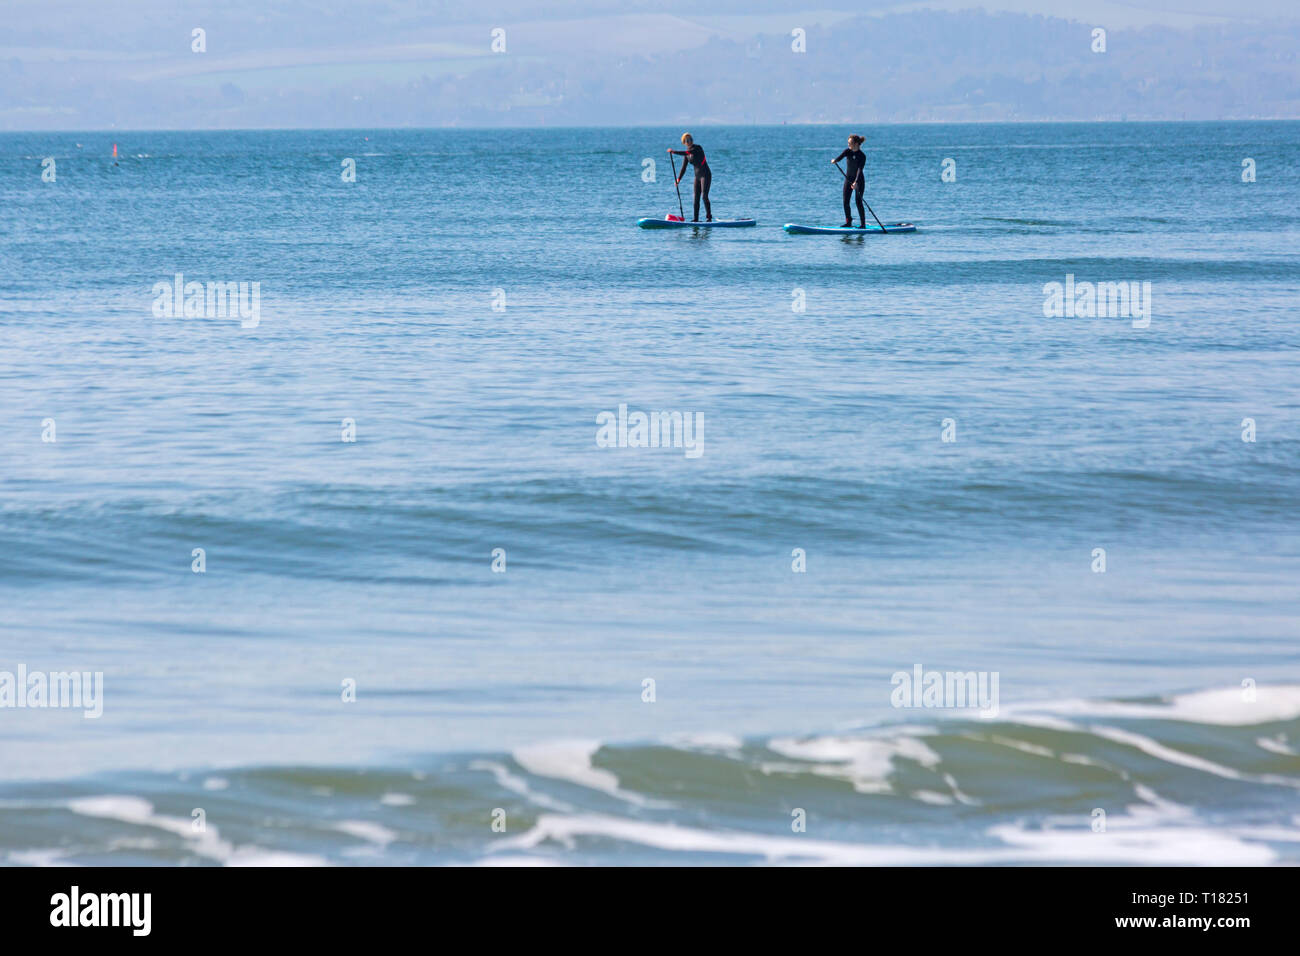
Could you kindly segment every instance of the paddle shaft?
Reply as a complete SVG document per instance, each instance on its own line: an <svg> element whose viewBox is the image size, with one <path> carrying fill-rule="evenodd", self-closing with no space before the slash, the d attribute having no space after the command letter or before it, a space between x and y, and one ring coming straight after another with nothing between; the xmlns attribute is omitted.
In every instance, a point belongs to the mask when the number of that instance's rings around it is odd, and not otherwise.
<svg viewBox="0 0 1300 956"><path fill-rule="evenodd" d="M885 228L869 205L865 203L865 198L864 200L864 204L879 226L882 232L888 232ZM837 161L835 164L837 168L841 173L845 180L847 180L847 175L844 170L840 166Z"/></svg>
<svg viewBox="0 0 1300 956"><path fill-rule="evenodd" d="M681 198L679 180L675 163L675 159L670 151L670 160L672 164L674 182L679 202L679 211L684 221L684 209ZM684 159L683 174L685 170L685 161Z"/></svg>

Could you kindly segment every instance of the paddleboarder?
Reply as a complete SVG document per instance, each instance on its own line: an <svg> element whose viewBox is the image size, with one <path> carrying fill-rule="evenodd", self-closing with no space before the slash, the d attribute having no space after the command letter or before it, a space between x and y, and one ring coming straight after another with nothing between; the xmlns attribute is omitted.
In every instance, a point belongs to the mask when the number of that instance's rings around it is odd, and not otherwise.
<svg viewBox="0 0 1300 956"><path fill-rule="evenodd" d="M864 141L864 136L853 134L848 137L848 147L830 162L837 165L842 160L847 160L847 171L841 170L845 176L842 191L843 207L845 218L842 228L852 227L852 216L850 206L850 197L854 196L861 226L865 229L865 212L863 194L865 186L865 156L859 147Z"/></svg>
<svg viewBox="0 0 1300 956"><path fill-rule="evenodd" d="M711 170L708 164L702 147L695 143L691 134L687 132L681 135L681 143L686 147L684 151L668 149L668 153L673 156L680 155L686 157L681 174L676 176L676 183L680 184L687 162L694 167L693 214L693 221L699 222L700 203L703 198L707 219L710 223L713 219L709 197L709 190L711 183Z"/></svg>

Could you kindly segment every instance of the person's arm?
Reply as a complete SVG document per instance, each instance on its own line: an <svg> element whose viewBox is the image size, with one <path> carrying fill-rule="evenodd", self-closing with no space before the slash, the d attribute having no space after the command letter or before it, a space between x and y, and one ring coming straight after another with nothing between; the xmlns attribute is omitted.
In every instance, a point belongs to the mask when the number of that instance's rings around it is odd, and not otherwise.
<svg viewBox="0 0 1300 956"><path fill-rule="evenodd" d="M681 182L681 177L685 177L686 169L690 164L690 150L672 150L674 156L681 156L681 169L677 169L676 164L673 164L673 170L675 170L677 182Z"/></svg>
<svg viewBox="0 0 1300 956"><path fill-rule="evenodd" d="M673 164L675 182L680 183L681 178L684 174L687 165L684 161L680 174L678 171L674 159ZM685 151L680 151L669 148L667 151L672 156L677 156L679 155L684 157L690 154Z"/></svg>
<svg viewBox="0 0 1300 956"><path fill-rule="evenodd" d="M850 154L850 150L846 148L836 158L830 161L836 164L845 158Z"/></svg>

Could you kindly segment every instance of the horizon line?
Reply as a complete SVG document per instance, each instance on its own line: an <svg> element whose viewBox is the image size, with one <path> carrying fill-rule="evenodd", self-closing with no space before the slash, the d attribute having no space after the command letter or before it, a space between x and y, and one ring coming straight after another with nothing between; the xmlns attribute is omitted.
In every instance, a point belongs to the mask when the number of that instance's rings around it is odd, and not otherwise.
<svg viewBox="0 0 1300 956"><path fill-rule="evenodd" d="M169 133L246 132L337 132L371 130L398 131L480 131L485 132L588 129L623 130L675 128L685 121L636 124L532 124L524 126L392 125L203 127L111 127L44 129L0 129L0 135L23 134ZM1211 119L1117 119L1064 120L1042 119L1008 120L911 120L876 122L871 121L853 122L848 121L757 123L693 122L693 127L702 129L734 127L752 128L868 126L881 127L910 126L1145 125L1167 124L1300 123L1300 117L1259 117Z"/></svg>

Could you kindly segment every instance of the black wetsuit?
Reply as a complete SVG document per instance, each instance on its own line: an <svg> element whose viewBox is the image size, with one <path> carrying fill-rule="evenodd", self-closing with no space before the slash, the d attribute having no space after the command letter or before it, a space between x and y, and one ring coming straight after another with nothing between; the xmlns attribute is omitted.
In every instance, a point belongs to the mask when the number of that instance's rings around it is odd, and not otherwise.
<svg viewBox="0 0 1300 956"><path fill-rule="evenodd" d="M708 220L712 220L711 207L709 197L709 190L711 183L711 171L702 148L697 144L693 144L685 151L670 151L675 155L685 156L687 162L694 166L694 184L693 221L698 221L701 197L703 200ZM685 170L683 165L683 175Z"/></svg>
<svg viewBox="0 0 1300 956"><path fill-rule="evenodd" d="M865 156L860 149L845 149L836 159L837 164L841 159L847 159L847 169L842 192L843 206L846 224L851 224L852 216L850 209L851 194L855 197L859 220L865 229L865 212L863 194L865 187ZM855 186L862 187L855 190Z"/></svg>

